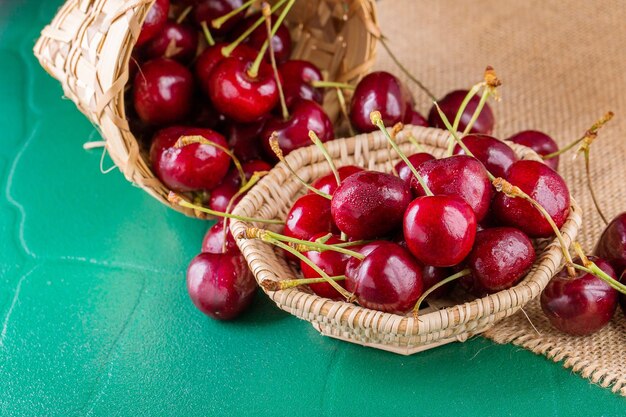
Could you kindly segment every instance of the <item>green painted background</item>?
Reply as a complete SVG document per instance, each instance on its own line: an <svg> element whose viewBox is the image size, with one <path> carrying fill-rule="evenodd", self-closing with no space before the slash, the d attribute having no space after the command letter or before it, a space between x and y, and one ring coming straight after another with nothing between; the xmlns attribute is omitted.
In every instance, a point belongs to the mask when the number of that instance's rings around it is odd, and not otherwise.
<svg viewBox="0 0 626 417"><path fill-rule="evenodd" d="M499 346L481 338L432 350L406 358L321 337L310 325L274 308L260 293L244 318L232 323L216 323L197 312L187 297L183 279L186 265L197 251L207 224L172 212L137 188L131 186L117 170L105 176L99 172L100 151L83 151L82 143L99 138L95 130L68 99L63 99L61 87L39 67L30 51L42 27L50 21L61 1L0 0L0 185L3 195L0 205L0 416L93 416L320 415L354 415L495 416L518 415L565 416L626 415L626 400L598 387L547 360L512 346Z"/></svg>

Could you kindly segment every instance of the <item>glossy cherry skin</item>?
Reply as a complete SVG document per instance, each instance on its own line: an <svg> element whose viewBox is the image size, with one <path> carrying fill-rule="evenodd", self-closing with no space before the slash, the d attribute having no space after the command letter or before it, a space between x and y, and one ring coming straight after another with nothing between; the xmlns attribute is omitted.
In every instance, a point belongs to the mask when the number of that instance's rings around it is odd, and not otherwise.
<svg viewBox="0 0 626 417"><path fill-rule="evenodd" d="M241 253L201 253L192 260L187 270L187 287L190 298L199 310L209 316L219 320L230 320L236 318L251 302L256 289L256 282Z"/></svg>
<svg viewBox="0 0 626 417"><path fill-rule="evenodd" d="M244 0L196 0L193 11L193 18L197 25L200 26L202 22L206 22L207 26L213 35L221 36L226 34L240 22L241 22L245 14L245 10L235 15L229 19L218 29L213 27L211 23L212 20L222 16L242 6Z"/></svg>
<svg viewBox="0 0 626 417"><path fill-rule="evenodd" d="M281 78L284 96L287 106L291 106L292 103L298 99L312 100L320 104L323 102L323 93L321 89L313 87L311 83L315 81L322 81L323 77L320 71L315 65L308 61L302 60L288 60L278 67Z"/></svg>
<svg viewBox="0 0 626 417"><path fill-rule="evenodd" d="M170 5L170 0L156 0L147 13L144 21L142 25L141 30L136 43L136 46L142 46L155 37L156 37L166 24Z"/></svg>
<svg viewBox="0 0 626 417"><path fill-rule="evenodd" d="M201 252L212 253L223 253L224 243L224 219L219 219L206 233L202 241ZM226 237L225 253L238 253L239 250L230 230L227 230Z"/></svg>
<svg viewBox="0 0 626 417"><path fill-rule="evenodd" d="M259 72L256 77L251 77L248 72L252 62L251 60L229 57L220 61L212 71L208 86L210 99L217 110L237 122L246 123L255 121L273 109L277 104L279 100L277 84L270 66L264 63L260 65Z"/></svg>
<svg viewBox="0 0 626 417"><path fill-rule="evenodd" d="M406 111L403 122L404 124L417 126L428 127L429 125L427 119L423 117L420 113L413 109L409 107Z"/></svg>
<svg viewBox="0 0 626 417"><path fill-rule="evenodd" d="M393 167L397 173L399 178L409 183L411 183L413 177L413 173L407 164L402 160L401 160ZM428 161L435 160L435 157L428 153L424 152L413 154L407 157L409 161L416 169L424 162Z"/></svg>
<svg viewBox="0 0 626 417"><path fill-rule="evenodd" d="M470 284L470 292L478 296L503 290L511 287L519 281L531 268L536 258L531 239L518 229L507 227L499 227L479 231L476 235L474 246L465 262L466 266L473 272L464 281Z"/></svg>
<svg viewBox="0 0 626 417"><path fill-rule="evenodd" d="M212 46L208 46L198 57L195 63L194 68L195 75L202 90L208 97L210 93L211 74L216 65L226 58L222 53L222 48L228 46L228 43L220 42ZM258 52L244 44L240 44L231 52L230 57L235 58L241 58L249 61L253 61L258 53Z"/></svg>
<svg viewBox="0 0 626 417"><path fill-rule="evenodd" d="M519 159L511 148L503 142L491 136L474 134L465 136L462 141L474 156L477 159L484 165L486 169L496 177L505 177L511 165ZM466 155L465 151L457 144L453 153L456 155Z"/></svg>
<svg viewBox="0 0 626 417"><path fill-rule="evenodd" d="M239 190L241 186L241 178L238 170L233 167L228 172L220 184L211 191L209 202L209 208L216 211L223 212L231 212L235 206L245 194L241 195L231 203L232 199ZM242 164L242 168L248 181L255 172L269 171L271 167L267 162L260 160L254 160Z"/></svg>
<svg viewBox="0 0 626 417"><path fill-rule="evenodd" d="M191 26L173 21L167 21L163 28L146 46L145 54L149 59L162 58L172 59L185 64L189 63L195 57L198 45L198 33L196 29Z"/></svg>
<svg viewBox="0 0 626 417"><path fill-rule="evenodd" d="M308 240L315 235L321 233L326 234L337 230L334 225L331 213L331 205L329 200L316 194L308 194L302 196L295 201L287 216L283 233L284 235L304 240Z"/></svg>
<svg viewBox="0 0 626 417"><path fill-rule="evenodd" d="M336 179L333 173L331 173L317 179L313 182L311 184L312 187L332 196L338 187ZM361 172L365 170L363 168L352 165L348 165L337 169L340 180L340 182L344 180L354 173ZM308 195L314 192L309 190L307 193Z"/></svg>
<svg viewBox="0 0 626 417"><path fill-rule="evenodd" d="M268 163L262 160L251 160L241 164L241 167L245 175L246 180L250 180L250 179L255 172L259 172L258 173L271 170L272 166ZM233 166L228 172L221 183L226 183L230 184L235 187L239 188L242 184L241 183L241 176L238 170Z"/></svg>
<svg viewBox="0 0 626 417"><path fill-rule="evenodd" d="M259 121L245 124L237 123L231 123L227 129L228 144L240 161L258 160L267 158L263 147L261 135L267 119L262 117Z"/></svg>
<svg viewBox="0 0 626 417"><path fill-rule="evenodd" d="M449 268L436 267L428 265L425 265L422 270L422 273L424 285L424 292L453 274L453 270ZM456 283L454 280L429 294L426 300L442 298L450 294Z"/></svg>
<svg viewBox="0 0 626 417"><path fill-rule="evenodd" d="M374 171L363 171L355 173L344 180L334 193L331 200L332 216L337 227L348 236L354 239L371 239L387 235L400 228L404 213L412 198L410 187L406 182L390 174Z"/></svg>
<svg viewBox="0 0 626 417"><path fill-rule="evenodd" d="M155 125L171 124L182 120L188 115L191 109L194 90L194 83L192 74L186 67L173 60L159 58L145 63L135 77L133 85L133 101L134 107L141 120L146 124Z"/></svg>
<svg viewBox="0 0 626 417"><path fill-rule="evenodd" d="M530 148L538 154L543 156L559 151L558 144L548 135L542 132L534 130L527 130L518 133L508 138L507 140ZM557 170L559 161L559 157L557 155L556 157L545 160L545 163L553 169Z"/></svg>
<svg viewBox="0 0 626 417"><path fill-rule="evenodd" d="M287 61L291 53L292 45L291 36L287 28L284 23L281 23L276 33L272 38L272 44L277 64L280 64ZM265 23L263 23L252 32L246 41L246 43L256 50L260 50L267 39L267 31ZM245 19L250 25L263 15L260 14L254 14ZM269 47L265 54L265 59L269 64L271 61ZM272 29L276 20L276 16L272 15ZM250 27L244 23L241 27Z"/></svg>
<svg viewBox="0 0 626 417"><path fill-rule="evenodd" d="M355 258L351 258L346 269L346 289L354 293L359 304L364 307L394 314L404 314L412 309L423 292L424 288L422 273L422 265L412 257L408 251L400 246L391 242L385 242L377 245L368 253L362 261Z"/></svg>
<svg viewBox="0 0 626 417"><path fill-rule="evenodd" d="M457 113L469 90L456 90L449 93L437 102L450 123L453 124ZM491 109L486 102L483 109L470 130L470 133L490 134L493 130L495 122L493 114ZM471 119L474 112L478 106L480 99L479 95L475 95L469 102L465 110L462 115L458 128L459 131L464 131ZM430 126L446 130L446 128L435 106L433 106L429 113L428 119Z"/></svg>
<svg viewBox="0 0 626 417"><path fill-rule="evenodd" d="M579 336L587 335L598 331L610 321L616 308L618 299L618 292L600 279L583 271L578 271L575 277L569 277L565 268L555 276L549 282L541 294L540 300L542 309L551 324L557 329L567 334ZM615 272L608 262L596 257L589 257L593 262L612 278L616 278ZM574 262L580 264L580 259Z"/></svg>
<svg viewBox="0 0 626 417"><path fill-rule="evenodd" d="M610 263L619 277L626 269L626 212L623 212L614 218L604 230L600 238L594 251L594 254Z"/></svg>
<svg viewBox="0 0 626 417"><path fill-rule="evenodd" d="M227 146L225 139L218 133L209 129L174 126L160 130L154 136L150 151L150 157L152 164L152 169L163 183L172 190L184 192L189 191L210 190L220 183L228 171L230 164L230 157L224 152L214 146L196 143L179 148L173 146L181 136L201 136L208 140L225 147Z"/></svg>
<svg viewBox="0 0 626 417"><path fill-rule="evenodd" d="M308 251L303 253L306 257L330 277L344 275L347 263L351 257L335 251L329 250L324 252ZM321 283L309 284L309 288L316 294L322 297L337 300L342 300L343 296L327 282ZM321 276L316 272L307 264L301 261L300 265L304 278L318 278ZM343 243L343 241L333 234L326 242L328 244L334 244ZM326 235L328 233L320 233L313 236L310 240L313 241ZM345 280L336 282L345 288Z"/></svg>
<svg viewBox="0 0 626 417"><path fill-rule="evenodd" d="M332 123L322 107L314 101L308 100L298 100L291 105L289 117L286 121L280 116L271 117L265 126L262 135L264 148L267 156L276 161L278 160L271 148L269 144L269 139L272 132L277 132L278 136L278 143L285 156L294 150L302 147L309 146L313 143L308 135L311 130L315 132L322 142L324 142L334 139L334 132Z"/></svg>
<svg viewBox="0 0 626 417"><path fill-rule="evenodd" d="M518 187L541 205L549 214L559 229L565 223L570 209L570 195L566 183L559 174L546 165L540 162L527 160L522 160L513 164L510 168L506 178L510 183ZM528 202L520 198L509 197L502 193L496 193L492 206L492 211L501 224L518 228L532 238L549 237L554 233L547 220Z"/></svg>
<svg viewBox="0 0 626 417"><path fill-rule="evenodd" d="M406 244L411 253L422 263L438 267L448 267L456 265L462 261L470 252L475 239L477 222L472 208L458 196L436 195L432 196L418 197L409 205L404 216L403 229Z"/></svg>
<svg viewBox="0 0 626 417"><path fill-rule="evenodd" d="M493 194L491 183L484 166L476 159L465 155L459 155L450 157L425 161L416 168L433 194L438 195L452 195L460 197L473 209L478 222L482 221L488 213ZM420 197L426 194L415 177L411 177L411 185L414 193Z"/></svg>
<svg viewBox="0 0 626 417"><path fill-rule="evenodd" d="M350 106L349 115L352 125L358 132L371 132L379 129L370 121L370 113L376 110L380 112L385 126L389 127L399 122L403 122L405 118L405 114L408 108L407 104L412 100L405 86L394 76L387 72L379 71L368 74L358 83L354 92Z"/></svg>

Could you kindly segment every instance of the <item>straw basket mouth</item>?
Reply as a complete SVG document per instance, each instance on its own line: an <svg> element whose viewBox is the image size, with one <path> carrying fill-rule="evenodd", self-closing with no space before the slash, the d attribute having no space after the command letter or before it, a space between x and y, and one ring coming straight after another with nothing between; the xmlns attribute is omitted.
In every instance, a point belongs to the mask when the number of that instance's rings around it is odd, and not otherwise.
<svg viewBox="0 0 626 417"><path fill-rule="evenodd" d="M457 294L433 308L422 309L418 318L387 313L365 308L342 301L335 301L317 296L307 288L301 287L266 293L281 309L309 322L324 335L401 354L410 354L454 341L462 341L489 328L497 321L514 313L539 294L559 268L563 257L557 239L536 240L537 259L529 273L514 287L477 299L467 299ZM238 215L266 219L284 219L296 199L305 192L304 188L281 163L248 192L233 212ZM399 159L396 153L388 149L387 142L381 131L328 142L327 149L337 166L352 165L388 172ZM237 239L238 244L257 281L294 279L298 277L298 269L286 261L281 250L259 240ZM403 152L412 153L418 151L408 139L412 135L424 149L436 157L444 157L450 133L438 129L408 126L396 138ZM324 156L315 146L292 151L286 158L288 162L305 181L311 181L330 172ZM581 210L572 198L570 212L561 232L568 247L575 239L581 224ZM268 226L233 220L229 227L235 237L242 235L248 226L261 227L275 231L281 231L281 225ZM521 159L542 160L537 154L528 148L512 143L507 143Z"/></svg>

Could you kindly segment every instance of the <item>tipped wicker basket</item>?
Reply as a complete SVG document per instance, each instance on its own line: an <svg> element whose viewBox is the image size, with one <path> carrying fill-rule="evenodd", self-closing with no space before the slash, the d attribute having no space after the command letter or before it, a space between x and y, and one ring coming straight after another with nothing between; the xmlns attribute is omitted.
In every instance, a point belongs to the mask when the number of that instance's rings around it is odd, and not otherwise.
<svg viewBox="0 0 626 417"><path fill-rule="evenodd" d="M562 254L557 240L536 242L537 259L532 269L522 281L514 287L479 299L466 301L460 292L445 300L437 301L437 307L445 307L438 310L431 307L421 310L418 319L368 309L349 303L321 298L304 287L266 293L280 308L311 323L322 334L347 341L407 355L455 341L463 341L486 330L497 321L516 312L542 291L561 264ZM266 219L284 219L294 200L304 193L303 187L280 163L250 191L235 208L234 214ZM393 163L397 162L397 155L389 150L385 137L379 132L329 142L327 147L337 166L353 164L368 168L389 172ZM266 280L281 280L297 278L299 272L286 262L281 251L259 240L238 239L238 244L258 282ZM412 134L426 151L438 157L444 156L449 134L443 130L409 126L397 136L402 151L413 153L417 151L406 138ZM286 159L304 180L309 181L330 172L321 152L314 146L291 152ZM581 211L573 199L570 214L561 230L568 247L575 238L581 225ZM526 147L509 143L521 159L541 160L536 153ZM239 221L232 221L230 228L234 236L240 236L250 224ZM282 226L253 225L278 232Z"/></svg>
<svg viewBox="0 0 626 417"><path fill-rule="evenodd" d="M170 204L167 200L169 190L152 173L146 152L131 131L125 114L124 91L129 75L129 60L143 21L154 0L67 0L49 26L45 27L33 51L46 71L61 82L65 93L99 130L106 143L106 148L112 159L128 180L138 185L160 201L190 216L205 217L199 213ZM379 35L374 0L324 0L320 1L297 1L285 20L293 39L293 58L308 59L320 68L327 79L355 84L371 67L374 62L376 39ZM324 107L332 119L336 119L339 109L335 94L326 94Z"/></svg>

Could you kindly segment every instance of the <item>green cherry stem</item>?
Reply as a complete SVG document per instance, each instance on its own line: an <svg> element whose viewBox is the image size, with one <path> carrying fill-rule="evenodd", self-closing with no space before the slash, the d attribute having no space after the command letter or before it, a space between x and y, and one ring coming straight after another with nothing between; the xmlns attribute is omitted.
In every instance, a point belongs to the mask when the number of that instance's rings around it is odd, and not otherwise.
<svg viewBox="0 0 626 417"><path fill-rule="evenodd" d="M310 130L308 134L311 140L317 148L321 151L329 166L335 178L337 185L341 185L341 180L337 169L327 149L314 131Z"/></svg>
<svg viewBox="0 0 626 417"><path fill-rule="evenodd" d="M206 40L209 46L213 46L215 45L215 41L206 23L206 21L201 22L201 27Z"/></svg>
<svg viewBox="0 0 626 417"><path fill-rule="evenodd" d="M463 132L463 135L467 135L470 131L483 109L486 102L490 95L489 89L485 88L481 96L479 103L466 127Z"/></svg>
<svg viewBox="0 0 626 417"><path fill-rule="evenodd" d="M211 26L216 29L220 29L223 24L236 15L245 10L256 0L249 0L243 4L239 7L233 10L226 14L212 20L211 22Z"/></svg>
<svg viewBox="0 0 626 417"><path fill-rule="evenodd" d="M266 279L259 284L267 291L278 291L287 289L303 285L307 285L319 283L323 283L328 282L328 279L336 281L341 281L346 279L345 275L341 275L337 276L330 276L327 278L322 277L318 278L306 278L277 281Z"/></svg>
<svg viewBox="0 0 626 417"><path fill-rule="evenodd" d="M320 80L318 81L313 81L311 82L311 86L317 88L336 88L350 90L354 90L355 88L356 87L350 84L341 82L327 81Z"/></svg>
<svg viewBox="0 0 626 417"><path fill-rule="evenodd" d="M341 88L335 88L339 105L342 115L347 123L350 136L355 136L356 134L351 122L347 108L345 96Z"/></svg>
<svg viewBox="0 0 626 417"><path fill-rule="evenodd" d="M431 287L424 292L417 301L413 309L414 318L417 318L420 307L424 300L432 293L443 286L453 281L461 278L470 274L471 274L471 269L467 268L461 271L450 276L444 279Z"/></svg>
<svg viewBox="0 0 626 417"><path fill-rule="evenodd" d="M179 24L181 24L189 14L192 10L194 8L190 5L185 8L176 19L176 23Z"/></svg>
<svg viewBox="0 0 626 417"><path fill-rule="evenodd" d="M276 62L274 48L272 42L268 42L269 46L269 51L271 63L275 79L277 85L281 108L283 120L289 120L289 114L285 98L282 84L281 80ZM271 11L270 7L268 3L264 2L262 8L262 13L265 19L266 27L266 32L269 40L273 37L272 33L271 20Z"/></svg>
<svg viewBox="0 0 626 417"><path fill-rule="evenodd" d="M458 127L460 123L461 117L470 101L479 91L483 84L482 82L473 86L465 97L460 106L455 117L452 127L454 131L458 131Z"/></svg>

